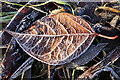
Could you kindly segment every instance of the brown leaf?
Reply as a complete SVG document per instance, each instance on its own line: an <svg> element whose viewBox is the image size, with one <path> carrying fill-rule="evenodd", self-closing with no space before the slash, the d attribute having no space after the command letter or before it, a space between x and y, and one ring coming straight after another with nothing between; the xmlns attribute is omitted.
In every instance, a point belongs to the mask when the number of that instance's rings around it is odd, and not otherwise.
<svg viewBox="0 0 120 80"><path fill-rule="evenodd" d="M67 63L78 57L85 52L90 45L94 39L95 37L95 33L88 23L83 20L83 19L78 16L73 16L72 14L66 13L60 13L55 15L51 15L41 18L43 19L38 20L28 29L23 33L18 33L6 30L5 31L12 35L16 40L22 49L28 54L32 57L38 60L39 61L45 62L45 63L53 65L60 65L66 63Z"/></svg>

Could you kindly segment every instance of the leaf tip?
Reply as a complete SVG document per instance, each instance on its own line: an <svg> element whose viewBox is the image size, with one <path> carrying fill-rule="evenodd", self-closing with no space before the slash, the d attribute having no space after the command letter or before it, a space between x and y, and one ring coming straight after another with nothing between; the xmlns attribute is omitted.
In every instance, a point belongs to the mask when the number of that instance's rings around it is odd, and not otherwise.
<svg viewBox="0 0 120 80"><path fill-rule="evenodd" d="M8 33L9 34L13 36L13 34L14 32L4 29L3 30L3 31Z"/></svg>

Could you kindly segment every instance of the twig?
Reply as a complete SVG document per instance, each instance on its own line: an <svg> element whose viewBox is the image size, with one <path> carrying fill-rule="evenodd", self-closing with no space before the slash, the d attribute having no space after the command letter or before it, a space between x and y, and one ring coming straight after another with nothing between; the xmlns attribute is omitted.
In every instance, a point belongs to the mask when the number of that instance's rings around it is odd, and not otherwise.
<svg viewBox="0 0 120 80"><path fill-rule="evenodd" d="M48 79L50 80L50 65L48 63Z"/></svg>
<svg viewBox="0 0 120 80"><path fill-rule="evenodd" d="M32 63L34 59L31 57L29 57L17 70L13 73L9 79L9 80L13 80L12 79L17 77L21 72L23 72L24 69Z"/></svg>

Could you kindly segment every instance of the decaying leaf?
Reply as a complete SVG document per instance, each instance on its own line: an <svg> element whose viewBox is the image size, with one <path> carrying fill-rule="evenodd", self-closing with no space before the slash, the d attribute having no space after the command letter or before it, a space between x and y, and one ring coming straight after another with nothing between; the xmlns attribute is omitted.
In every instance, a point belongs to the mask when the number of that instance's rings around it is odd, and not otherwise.
<svg viewBox="0 0 120 80"><path fill-rule="evenodd" d="M98 75L98 73L100 73L102 71L111 71L114 75L115 73L112 71L110 70L112 69L107 66L109 66L115 62L120 56L120 47L119 47L115 49L111 52L110 53L110 54L103 59L103 60L96 64L91 67L81 75L77 78L83 79L88 78L92 79L94 77ZM118 76L117 78L119 78Z"/></svg>
<svg viewBox="0 0 120 80"><path fill-rule="evenodd" d="M80 55L84 52L85 52L94 39L96 35L94 35L95 33L88 23L86 22L78 16L73 16L72 14L66 13L59 13L61 14L51 15L47 16L43 18L42 19L35 22L26 32L22 33L18 33L10 31L6 31L14 37L22 49L31 56L40 61L53 65L58 65L70 62L71 61Z"/></svg>
<svg viewBox="0 0 120 80"><path fill-rule="evenodd" d="M115 27L117 22L120 17L119 15L116 15L112 20L110 23L110 24L114 29Z"/></svg>
<svg viewBox="0 0 120 80"><path fill-rule="evenodd" d="M79 67L79 66L87 64L87 63L97 56L102 49L108 44L106 43L99 43L97 46L93 45L91 45L87 51L78 58L70 63L70 64L67 65L67 67L72 68Z"/></svg>

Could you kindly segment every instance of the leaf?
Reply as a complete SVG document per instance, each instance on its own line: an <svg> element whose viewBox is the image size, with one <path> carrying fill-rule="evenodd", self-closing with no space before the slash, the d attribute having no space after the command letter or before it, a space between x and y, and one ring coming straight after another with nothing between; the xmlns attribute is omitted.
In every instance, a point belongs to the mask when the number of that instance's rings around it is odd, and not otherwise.
<svg viewBox="0 0 120 80"><path fill-rule="evenodd" d="M95 34L93 30L87 22L86 22L78 16L73 16L72 14L66 13L58 13L60 14L51 15L41 18L43 19L38 20L32 25L31 25L29 29L28 29L22 33L18 33L6 30L5 31L12 35L16 40L17 42L24 51L32 57L38 60L48 64L55 65L59 65L63 64L68 63L74 59L78 57L85 52L92 42L94 40L95 36L94 34Z"/></svg>
<svg viewBox="0 0 120 80"><path fill-rule="evenodd" d="M75 68L80 66L83 65L87 64L87 63L97 56L102 49L108 44L106 43L99 43L97 46L93 45L91 45L87 51L78 58L77 59L72 61L71 63L66 66L70 68Z"/></svg>
<svg viewBox="0 0 120 80"><path fill-rule="evenodd" d="M114 29L116 27L117 21L118 21L120 16L118 15L117 15L111 20L110 24Z"/></svg>
<svg viewBox="0 0 120 80"><path fill-rule="evenodd" d="M41 6L47 4L51 2L55 2L55 3L67 5L71 8L73 14L74 16L74 11L71 5L65 2L58 0L48 0L50 1L45 1L47 2L43 3L36 5L31 5L34 7Z"/></svg>
<svg viewBox="0 0 120 80"><path fill-rule="evenodd" d="M115 62L120 56L120 47L117 47L117 48L110 52L109 55L108 55L102 60L96 64L91 67L87 70L81 75L77 78L83 79L86 78L86 77L91 79L98 75L101 71L111 71L114 75L115 73L111 70L112 69L108 67Z"/></svg>

